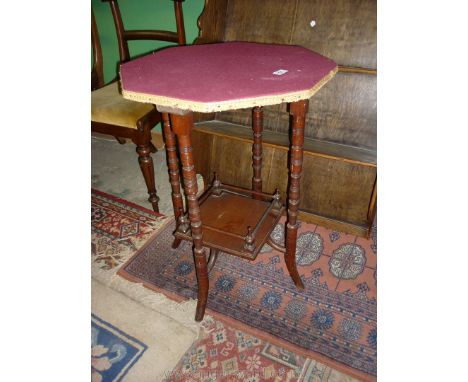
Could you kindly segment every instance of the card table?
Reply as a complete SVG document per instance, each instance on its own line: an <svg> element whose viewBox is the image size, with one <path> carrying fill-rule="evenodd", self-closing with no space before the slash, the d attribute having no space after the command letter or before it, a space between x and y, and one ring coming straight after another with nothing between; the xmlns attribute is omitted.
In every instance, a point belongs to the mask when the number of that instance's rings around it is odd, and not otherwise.
<svg viewBox="0 0 468 382"><path fill-rule="evenodd" d="M240 42L228 42L214 44L183 46L168 48L122 64L120 70L122 93L124 98L154 104L163 115L163 131L166 147L176 226L173 248L177 248L182 239L192 241L195 265L198 283L198 299L195 319L199 321L203 319L208 296L209 282L208 274L215 262L219 251L251 260L255 259L265 242L284 253L286 266L295 285L300 289L305 288L296 267L295 255L297 238L299 198L303 156L304 128L309 99L337 73L337 66L335 62L319 54L299 46ZM193 112L207 113L253 107L252 189L248 190L231 185L223 185L215 173L213 184L197 199L198 193L191 140L191 132L194 127ZM261 175L263 115L262 106L288 103L291 117L291 141L289 151L289 179L287 208L282 204L278 190L274 195L263 193ZM278 245L270 240L270 234L286 209L287 217L285 247ZM188 210L185 215L180 187L179 156L181 164Z"/></svg>

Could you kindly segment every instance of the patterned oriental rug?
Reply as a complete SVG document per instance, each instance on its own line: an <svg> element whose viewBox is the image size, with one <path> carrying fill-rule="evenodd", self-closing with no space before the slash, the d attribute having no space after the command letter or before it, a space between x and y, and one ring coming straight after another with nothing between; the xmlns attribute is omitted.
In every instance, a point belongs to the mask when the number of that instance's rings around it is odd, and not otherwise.
<svg viewBox="0 0 468 382"><path fill-rule="evenodd" d="M376 308L376 227L372 229L371 239L366 239L326 229L313 224L301 223L299 230L297 256L298 269L305 286L305 291L297 291L286 269L282 254L266 245L254 262L221 253L210 275L210 290L206 312L225 322L266 341L275 341L288 350L316 359L344 372L364 380L375 380L377 351ZM176 251L171 248L174 223L167 225L155 235L129 260L120 268L118 274L128 280L140 283L177 301L196 298L197 286L190 242L183 242ZM281 245L284 240L284 220L280 222L272 234L273 240Z"/></svg>
<svg viewBox="0 0 468 382"><path fill-rule="evenodd" d="M185 300L180 303L181 297L170 299L160 293L155 293L141 284L129 281L116 274L123 265L154 235L172 220L126 200L92 189L92 239L92 312L134 338L142 340L147 348L134 363L119 361L115 354L105 350L112 350L112 346L99 347L92 352L92 362L95 380L114 380L124 373L126 381L158 381L163 380L184 382L233 381L240 382L281 381L296 382L357 382L354 378L315 360L283 347L276 337L267 341L248 333L241 328L243 324L235 320L228 324L207 314L202 323L196 323L194 319L196 300ZM99 336L99 346L103 339Z"/></svg>
<svg viewBox="0 0 468 382"><path fill-rule="evenodd" d="M128 371L138 360L148 347L145 344L124 332L107 322L92 314L91 319L91 382L115 381L119 381L126 375Z"/></svg>
<svg viewBox="0 0 468 382"><path fill-rule="evenodd" d="M91 241L92 263L96 269L107 271L112 271L121 265L138 249L142 246L157 229L164 225L167 218L150 210L125 200L94 189L92 189L91 200L91 224L92 234Z"/></svg>
<svg viewBox="0 0 468 382"><path fill-rule="evenodd" d="M262 381L287 382L358 382L357 380L314 360L289 351L273 343L263 341L259 338L232 327L207 315L202 322L202 333L200 337L190 348L180 360L174 369L166 375L164 382L214 382L218 381L239 382L258 382Z"/></svg>

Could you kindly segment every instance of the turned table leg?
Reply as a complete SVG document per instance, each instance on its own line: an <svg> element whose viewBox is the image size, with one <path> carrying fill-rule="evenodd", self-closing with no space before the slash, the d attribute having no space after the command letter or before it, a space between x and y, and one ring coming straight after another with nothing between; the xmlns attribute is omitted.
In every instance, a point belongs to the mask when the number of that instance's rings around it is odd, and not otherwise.
<svg viewBox="0 0 468 382"><path fill-rule="evenodd" d="M289 178L289 183L287 212L288 216L286 227L286 247L285 260L287 268L297 288L304 289L304 286L297 270L295 254L296 250L298 223L297 219L300 195L300 181L302 169L305 117L308 107L308 99L290 103L290 112L292 119L292 125L291 144L289 152L290 169Z"/></svg>
<svg viewBox="0 0 468 382"><path fill-rule="evenodd" d="M187 114L181 115L172 114L171 118L173 130L177 136L181 161L184 184L184 189L188 204L188 209L193 245L194 258L198 283L198 299L195 320L200 322L203 318L207 301L209 284L208 275L207 263L203 247L202 226L200 210L197 198L197 182L193 158L191 138L191 131L193 127L193 112L188 112Z"/></svg>
<svg viewBox="0 0 468 382"><path fill-rule="evenodd" d="M180 186L179 161L178 161L175 135L172 130L168 113L162 113L163 125L163 132L165 143L169 176L172 191L171 194L176 226L176 230L179 224L179 219L183 212L183 203ZM175 238L171 248L176 248L181 244L181 239Z"/></svg>
<svg viewBox="0 0 468 382"><path fill-rule="evenodd" d="M252 191L262 192L262 180L261 176L262 160L262 142L263 120L263 111L262 107L254 107L252 115L253 136L252 157L253 176L252 179Z"/></svg>

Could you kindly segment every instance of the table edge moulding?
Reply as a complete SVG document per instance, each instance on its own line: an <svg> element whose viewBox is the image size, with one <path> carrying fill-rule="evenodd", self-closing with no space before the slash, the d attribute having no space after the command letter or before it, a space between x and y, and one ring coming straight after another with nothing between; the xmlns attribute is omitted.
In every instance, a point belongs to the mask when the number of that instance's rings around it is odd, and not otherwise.
<svg viewBox="0 0 468 382"><path fill-rule="evenodd" d="M304 128L309 98L336 74L337 66L332 60L299 46L233 42L169 48L121 65L122 94L125 98L154 104L163 115L163 128L176 224L173 248L177 248L184 239L192 242L198 285L198 300L195 319L199 321L203 319L208 296L209 282L208 273L214 265L219 251L254 261L265 242L284 253L286 266L295 285L302 290L304 286L297 269L295 256L297 239L300 185L303 160ZM211 186L198 198L191 135L194 124L193 112L207 112L252 107L253 144L252 149L252 189L222 184L216 173ZM283 207L278 189L273 195L262 192L261 168L262 162L263 106L285 103L289 103L289 113L291 117L291 131L288 163L289 169L289 179L287 208ZM281 217L286 213L287 217L285 247L279 246L268 238ZM180 188L179 159L181 163L184 189L187 200L188 212L184 213ZM209 248L211 253L205 253L205 248Z"/></svg>

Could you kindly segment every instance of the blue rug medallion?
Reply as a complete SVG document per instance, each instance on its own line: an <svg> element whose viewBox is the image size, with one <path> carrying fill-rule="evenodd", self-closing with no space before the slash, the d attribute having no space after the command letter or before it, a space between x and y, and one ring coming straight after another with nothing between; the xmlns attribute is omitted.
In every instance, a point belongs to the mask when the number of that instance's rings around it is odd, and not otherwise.
<svg viewBox="0 0 468 382"><path fill-rule="evenodd" d="M147 348L147 345L125 333L92 313L91 318L91 382L114 382L121 381L128 371L138 360Z"/></svg>

